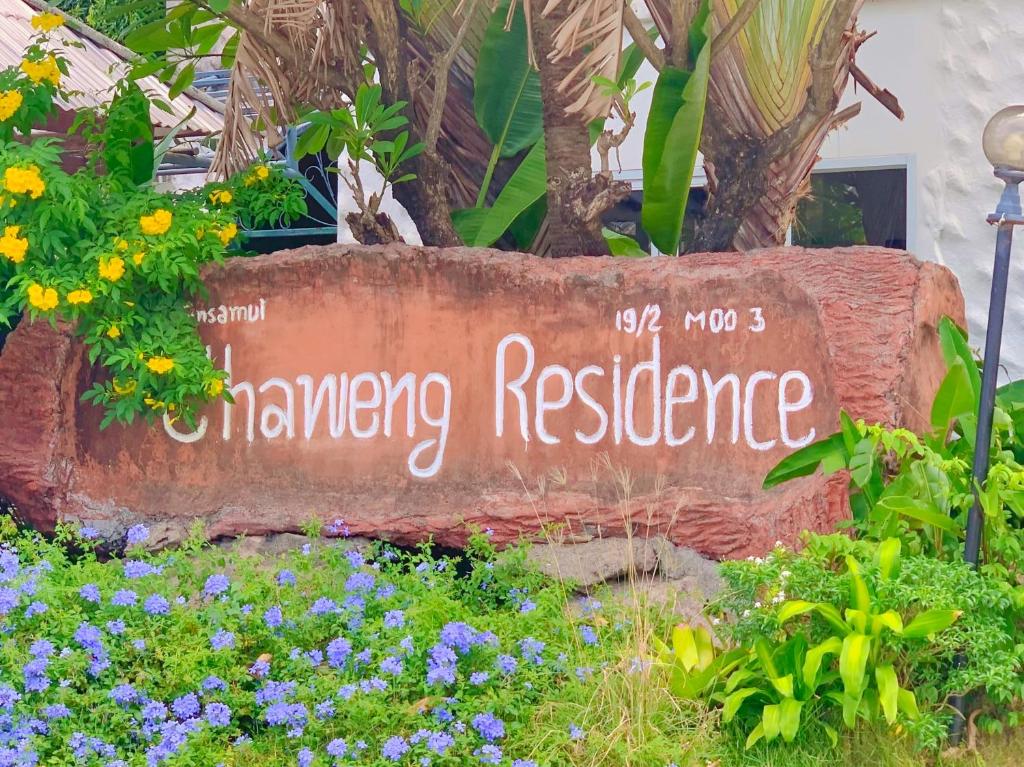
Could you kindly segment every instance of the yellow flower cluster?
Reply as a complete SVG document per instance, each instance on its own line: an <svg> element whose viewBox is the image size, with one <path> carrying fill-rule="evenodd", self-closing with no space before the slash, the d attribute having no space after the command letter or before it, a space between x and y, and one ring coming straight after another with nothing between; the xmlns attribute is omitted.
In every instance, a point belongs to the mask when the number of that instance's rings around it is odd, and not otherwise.
<svg viewBox="0 0 1024 767"><path fill-rule="evenodd" d="M210 193L209 198L212 204L230 204L233 199L233 195L229 190L223 189L218 189Z"/></svg>
<svg viewBox="0 0 1024 767"><path fill-rule="evenodd" d="M99 262L98 272L100 277L111 282L116 282L125 274L125 264L123 259L117 256L113 256L108 258L101 258Z"/></svg>
<svg viewBox="0 0 1024 767"><path fill-rule="evenodd" d="M34 16L31 20L31 25L33 29L42 32L49 32L63 25L65 20L60 14L49 12L45 12Z"/></svg>
<svg viewBox="0 0 1024 767"><path fill-rule="evenodd" d="M23 59L20 66L21 70L37 85L45 81L50 83L56 87L60 84L61 73L56 60L52 54L47 57L39 61L32 61L28 59Z"/></svg>
<svg viewBox="0 0 1024 767"><path fill-rule="evenodd" d="M58 295L55 289L51 287L45 288L35 282L29 287L27 292L29 303L35 308L41 311L48 311L54 309L58 304Z"/></svg>
<svg viewBox="0 0 1024 767"><path fill-rule="evenodd" d="M206 384L206 391L210 397L216 397L222 394L224 387L223 380L219 379L213 379Z"/></svg>
<svg viewBox="0 0 1024 767"><path fill-rule="evenodd" d="M29 165L24 167L9 167L4 172L4 189L13 194L29 194L32 199L38 199L45 190L45 184L40 175L38 167L34 165Z"/></svg>
<svg viewBox="0 0 1024 767"><path fill-rule="evenodd" d="M93 298L92 293L86 289L77 289L68 293L67 297L68 303L73 305L78 304L86 304L91 302Z"/></svg>
<svg viewBox="0 0 1024 767"><path fill-rule="evenodd" d="M171 212L165 209L159 209L150 215L145 215L140 217L140 225L142 232L146 235L161 235L167 232L171 226L173 217Z"/></svg>
<svg viewBox="0 0 1024 767"><path fill-rule="evenodd" d="M133 393L137 387L137 383L134 379L130 379L127 383L123 384L116 378L114 378L112 384L115 392L121 396Z"/></svg>
<svg viewBox="0 0 1024 767"><path fill-rule="evenodd" d="M146 361L146 365L149 370L159 375L165 374L171 371L174 366L174 362L171 358L159 356L155 356Z"/></svg>
<svg viewBox="0 0 1024 767"><path fill-rule="evenodd" d="M237 226L234 222L231 222L222 229L217 232L217 235L224 246L227 246L236 235L238 231Z"/></svg>
<svg viewBox="0 0 1024 767"><path fill-rule="evenodd" d="M0 92L0 121L5 121L15 114L21 106L23 102L23 96L19 91L14 90L10 91L4 91Z"/></svg>
<svg viewBox="0 0 1024 767"><path fill-rule="evenodd" d="M110 339L118 339L121 335L121 331L117 325L112 325L107 329L106 334Z"/></svg>
<svg viewBox="0 0 1024 767"><path fill-rule="evenodd" d="M265 165L259 165L254 167L251 173L245 177L244 184L247 186L251 186L259 182L264 181L269 178L270 173L269 168Z"/></svg>
<svg viewBox="0 0 1024 767"><path fill-rule="evenodd" d="M0 253L14 263L20 263L24 260L28 246L28 242L27 238L19 237L20 226L13 225L11 226L6 226L2 237L0 237Z"/></svg>

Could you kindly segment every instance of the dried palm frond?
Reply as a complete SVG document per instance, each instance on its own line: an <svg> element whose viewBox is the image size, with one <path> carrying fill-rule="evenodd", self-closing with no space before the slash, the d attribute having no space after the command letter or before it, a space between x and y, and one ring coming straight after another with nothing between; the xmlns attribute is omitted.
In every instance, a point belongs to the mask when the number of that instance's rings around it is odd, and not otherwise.
<svg viewBox="0 0 1024 767"><path fill-rule="evenodd" d="M556 61L569 57L583 49L583 55L559 85L559 89L574 99L566 108L568 114L578 114L584 123L608 115L612 97L594 81L595 76L614 81L618 72L619 60L623 45L623 17L625 0L549 0L541 13L546 16L563 3L570 3L567 15L555 31L551 60Z"/></svg>

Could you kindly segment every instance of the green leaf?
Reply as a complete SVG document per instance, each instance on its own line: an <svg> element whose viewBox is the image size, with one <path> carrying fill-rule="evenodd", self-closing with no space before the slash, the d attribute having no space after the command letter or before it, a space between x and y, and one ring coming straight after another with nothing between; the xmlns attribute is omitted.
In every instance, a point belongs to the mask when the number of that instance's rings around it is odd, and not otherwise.
<svg viewBox="0 0 1024 767"><path fill-rule="evenodd" d="M792 742L795 738L800 726L800 721L803 702L790 698L783 701L779 704L779 731L785 742Z"/></svg>
<svg viewBox="0 0 1024 767"><path fill-rule="evenodd" d="M737 690L726 697L723 705L722 714L722 719L724 723L730 722L735 716L746 699L761 691L757 688L749 687Z"/></svg>
<svg viewBox="0 0 1024 767"><path fill-rule="evenodd" d="M834 655L840 652L842 648L842 639L833 636L813 647L809 648L805 656L802 671L802 676L805 687L810 691L815 690L818 675L824 658L829 655Z"/></svg>
<svg viewBox="0 0 1024 767"><path fill-rule="evenodd" d="M154 146L153 129L150 120L150 102L140 87L133 81L124 81L109 107L103 133L103 158L108 174L119 179L126 185L137 186L150 181L154 174Z"/></svg>
<svg viewBox="0 0 1024 767"><path fill-rule="evenodd" d="M824 460L830 456L842 456L844 466L847 454L842 433L838 432L822 440L811 444L792 453L777 464L767 475L763 483L764 489L769 489L792 479L812 474Z"/></svg>
<svg viewBox="0 0 1024 767"><path fill-rule="evenodd" d="M866 635L858 633L852 633L844 638L839 660L839 670L846 694L855 697L859 700L865 684L865 671L871 647L871 639Z"/></svg>
<svg viewBox="0 0 1024 767"><path fill-rule="evenodd" d="M494 10L488 23L480 50L474 78L474 110L478 124L498 150L499 156L510 157L533 145L543 133L542 106L539 75L528 61L529 48L524 12L521 4L517 4L509 31L504 30L510 1L504 0Z"/></svg>
<svg viewBox="0 0 1024 767"><path fill-rule="evenodd" d="M785 698L792 698L794 694L794 683L792 673L787 675L770 679L771 683L778 693Z"/></svg>
<svg viewBox="0 0 1024 767"><path fill-rule="evenodd" d="M681 625L677 625L673 631L672 638L672 643L675 656L678 662L688 671L697 666L699 659L697 646L694 637L694 632L689 626Z"/></svg>
<svg viewBox="0 0 1024 767"><path fill-rule="evenodd" d="M526 210L546 193L545 143L542 137L531 149L504 186L491 207L483 209L488 214L477 219L470 214L453 216L453 223L466 244L481 247L489 246L499 239L520 214ZM459 225L467 225L465 232L459 229Z"/></svg>
<svg viewBox="0 0 1024 767"><path fill-rule="evenodd" d="M781 605L777 615L777 619L780 625L798 615L804 614L816 608L817 604L811 602L800 600L790 600Z"/></svg>
<svg viewBox="0 0 1024 767"><path fill-rule="evenodd" d="M636 258L648 257L651 254L641 248L635 239L607 228L602 228L602 234L609 247L610 252L612 256Z"/></svg>
<svg viewBox="0 0 1024 767"><path fill-rule="evenodd" d="M763 727L765 740L769 742L775 739L780 734L780 728L781 712L778 704L766 704L762 710L762 718L761 722Z"/></svg>
<svg viewBox="0 0 1024 767"><path fill-rule="evenodd" d="M880 635L882 628L888 628L897 634L902 634L904 629L902 618L895 610L889 610L871 617L872 624L871 628L872 634L876 636Z"/></svg>
<svg viewBox="0 0 1024 767"><path fill-rule="evenodd" d="M957 359L963 362L968 375L975 400L979 400L981 391L981 374L974 356L969 347L966 332L959 327L947 316L940 318L939 327L940 344L946 364L950 368Z"/></svg>
<svg viewBox="0 0 1024 767"><path fill-rule="evenodd" d="M888 538L879 544L876 554L876 561L882 578L887 580L892 578L898 570L901 547L901 541L897 538Z"/></svg>
<svg viewBox="0 0 1024 767"><path fill-rule="evenodd" d="M875 671L879 699L886 721L890 724L894 723L897 715L899 686L896 673L892 665L883 665L877 667Z"/></svg>
<svg viewBox="0 0 1024 767"><path fill-rule="evenodd" d="M750 733L745 743L745 749L749 749L765 736L764 726L760 722Z"/></svg>
<svg viewBox="0 0 1024 767"><path fill-rule="evenodd" d="M654 88L645 132L642 159L644 186L644 200L641 212L642 225L649 234L653 243L665 254L677 254L682 233L685 212L702 132L709 77L711 45L705 38L703 44L690 50L696 57L692 72L665 65L660 73ZM694 21L705 37L710 31L709 0L704 0Z"/></svg>
<svg viewBox="0 0 1024 767"><path fill-rule="evenodd" d="M851 480L859 487L863 488L870 482L874 468L876 449L876 441L872 438L866 438L858 442L849 461L849 467L851 474Z"/></svg>
<svg viewBox="0 0 1024 767"><path fill-rule="evenodd" d="M914 720L919 718L919 710L916 701L915 695L912 691L900 688L897 694L898 707L909 719Z"/></svg>
<svg viewBox="0 0 1024 767"><path fill-rule="evenodd" d="M912 639L923 638L947 628L955 622L960 615L961 611L932 609L918 614L903 630L903 637Z"/></svg>
<svg viewBox="0 0 1024 767"><path fill-rule="evenodd" d="M956 520L938 510L932 503L918 500L907 496L890 496L880 500L876 507L886 510L914 519L958 536L962 533L962 528Z"/></svg>
<svg viewBox="0 0 1024 767"><path fill-rule="evenodd" d="M931 423L934 429L943 433L948 430L951 423L960 416L977 412L977 396L974 391L968 370L963 361L957 357L950 366L940 385L933 402L931 412Z"/></svg>

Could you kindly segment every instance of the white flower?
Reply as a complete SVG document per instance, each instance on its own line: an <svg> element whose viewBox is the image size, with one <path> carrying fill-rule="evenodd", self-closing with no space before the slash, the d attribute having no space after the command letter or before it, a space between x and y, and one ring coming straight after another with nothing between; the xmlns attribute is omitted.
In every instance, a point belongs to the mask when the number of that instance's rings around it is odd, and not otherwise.
<svg viewBox="0 0 1024 767"><path fill-rule="evenodd" d="M780 572L780 577L781 579L785 579L789 578L792 574L789 570L784 570Z"/></svg>
<svg viewBox="0 0 1024 767"><path fill-rule="evenodd" d="M759 609L762 607L762 603L759 601L755 601L754 605L753 605L755 609Z"/></svg>
<svg viewBox="0 0 1024 767"><path fill-rule="evenodd" d="M711 620L711 624L716 626L720 624L720 619L716 617L712 617Z"/></svg>
<svg viewBox="0 0 1024 767"><path fill-rule="evenodd" d="M744 610L741 617L746 618L750 616L750 610L748 609L749 610Z"/></svg>

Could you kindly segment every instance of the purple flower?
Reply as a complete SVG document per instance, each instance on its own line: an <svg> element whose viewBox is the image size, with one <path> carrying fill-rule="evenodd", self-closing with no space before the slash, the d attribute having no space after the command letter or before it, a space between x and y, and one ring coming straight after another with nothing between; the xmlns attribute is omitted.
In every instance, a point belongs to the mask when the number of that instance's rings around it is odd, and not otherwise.
<svg viewBox="0 0 1024 767"><path fill-rule="evenodd" d="M404 626L404 612L401 610L391 610L386 612L383 621L384 628L391 629L400 628Z"/></svg>
<svg viewBox="0 0 1024 767"><path fill-rule="evenodd" d="M523 614L529 613L536 609L537 605L531 599L526 599L522 601L519 607L519 612Z"/></svg>
<svg viewBox="0 0 1024 767"><path fill-rule="evenodd" d="M74 637L76 641L85 649L95 652L101 652L103 649L101 633L98 629L87 622L82 622L76 630Z"/></svg>
<svg viewBox="0 0 1024 767"><path fill-rule="evenodd" d="M214 675L210 675L205 678L202 683L202 689L207 692L218 691L226 691L228 687L227 683L222 679Z"/></svg>
<svg viewBox="0 0 1024 767"><path fill-rule="evenodd" d="M55 650L53 643L45 639L39 639L32 643L29 650L31 656L35 658L43 658L51 656Z"/></svg>
<svg viewBox="0 0 1024 767"><path fill-rule="evenodd" d="M350 550L345 552L345 556L352 568L357 569L361 567L365 564L365 558L362 553L356 550Z"/></svg>
<svg viewBox="0 0 1024 767"><path fill-rule="evenodd" d="M277 628L281 626L283 622L283 615L280 606L274 605L266 610L263 614L263 619L266 626L270 628Z"/></svg>
<svg viewBox="0 0 1024 767"><path fill-rule="evenodd" d="M502 757L502 752L500 748L491 744L483 746L475 751L474 755L478 756L481 763L488 764L500 764Z"/></svg>
<svg viewBox="0 0 1024 767"><path fill-rule="evenodd" d="M485 712L477 715L472 719L472 724L482 738L490 742L503 738L505 735L505 729L504 722L489 712Z"/></svg>
<svg viewBox="0 0 1024 767"><path fill-rule="evenodd" d="M138 524L128 528L126 535L126 544L128 547L143 544L149 537L149 530L144 524Z"/></svg>
<svg viewBox="0 0 1024 767"><path fill-rule="evenodd" d="M381 753L383 757L393 762L397 762L409 751L410 747L406 739L399 736L393 736L384 743Z"/></svg>
<svg viewBox="0 0 1024 767"><path fill-rule="evenodd" d="M46 719L50 720L66 718L70 717L72 712L65 704L58 703L49 705L43 708L43 715Z"/></svg>
<svg viewBox="0 0 1024 767"><path fill-rule="evenodd" d="M231 719L231 709L226 705L219 702L214 702L207 705L205 711L206 720L211 727L226 727L230 725Z"/></svg>
<svg viewBox="0 0 1024 767"><path fill-rule="evenodd" d="M107 622L106 627L109 633L116 636L124 633L126 629L125 623L121 620L113 620Z"/></svg>
<svg viewBox="0 0 1024 767"><path fill-rule="evenodd" d="M538 767L536 762L532 760L522 759L515 759L512 763L512 767Z"/></svg>
<svg viewBox="0 0 1024 767"><path fill-rule="evenodd" d="M432 732L427 739L427 748L442 757L447 750L453 746L455 742L453 737L447 732L440 731L438 732Z"/></svg>
<svg viewBox="0 0 1024 767"><path fill-rule="evenodd" d="M514 673L518 666L518 662L516 658L510 655L504 654L500 654L497 658L495 664L499 671L504 674L510 674Z"/></svg>
<svg viewBox="0 0 1024 767"><path fill-rule="evenodd" d="M25 618L30 618L36 615L44 613L48 610L48 606L45 602L37 601L33 601L24 612Z"/></svg>
<svg viewBox="0 0 1024 767"><path fill-rule="evenodd" d="M463 622L450 622L443 627L440 633L440 639L441 643L456 650L461 654L468 652L479 640L479 632L474 628Z"/></svg>
<svg viewBox="0 0 1024 767"><path fill-rule="evenodd" d="M211 639L211 645L214 650L233 649L235 645L235 637L234 633L222 629L215 634Z"/></svg>
<svg viewBox="0 0 1024 767"><path fill-rule="evenodd" d="M26 692L42 692L49 688L51 683L47 673L49 660L43 656L42 658L35 658L25 664L23 668L24 686Z"/></svg>
<svg viewBox="0 0 1024 767"><path fill-rule="evenodd" d="M396 676L401 675L404 669L403 663L400 658L393 656L389 656L380 662L380 668L381 672L390 674Z"/></svg>
<svg viewBox="0 0 1024 767"><path fill-rule="evenodd" d="M227 591L230 585L228 577L222 573L217 573L208 577L204 585L204 595L211 598L220 595Z"/></svg>
<svg viewBox="0 0 1024 767"><path fill-rule="evenodd" d="M21 596L18 590L6 587L0 588L0 615L6 615L16 609L19 605Z"/></svg>
<svg viewBox="0 0 1024 767"><path fill-rule="evenodd" d="M584 731L580 727L573 723L569 724L569 735L570 739L576 741L584 739L585 735Z"/></svg>
<svg viewBox="0 0 1024 767"><path fill-rule="evenodd" d="M342 739L338 738L331 741L327 745L326 750L328 754L338 759L340 759L344 757L348 751L347 743Z"/></svg>
<svg viewBox="0 0 1024 767"><path fill-rule="evenodd" d="M138 596L136 592L132 590L118 590L111 599L111 604L118 606L132 606L138 601Z"/></svg>
<svg viewBox="0 0 1024 767"><path fill-rule="evenodd" d="M136 639L131 642L134 649L138 651L142 651L146 649L146 643L144 639Z"/></svg>
<svg viewBox="0 0 1024 767"><path fill-rule="evenodd" d="M598 641L597 635L594 629L587 625L579 626L579 632L582 640L586 645L591 646L596 645Z"/></svg>
<svg viewBox="0 0 1024 767"><path fill-rule="evenodd" d="M304 748L299 751L297 758L298 767L310 767L314 760L315 756L313 751L308 748Z"/></svg>
<svg viewBox="0 0 1024 767"><path fill-rule="evenodd" d="M138 560L126 560L124 563L124 574L127 579L137 579L152 575L160 574L163 570L162 566L156 567L147 562Z"/></svg>
<svg viewBox="0 0 1024 767"><path fill-rule="evenodd" d="M295 585L296 581L296 577L290 570L284 569L278 573L276 580L279 586L291 585Z"/></svg>
<svg viewBox="0 0 1024 767"><path fill-rule="evenodd" d="M258 659L249 667L249 673L258 678L265 676L270 672L270 661L263 659Z"/></svg>
<svg viewBox="0 0 1024 767"><path fill-rule="evenodd" d="M526 662L538 665L543 665L543 660L541 654L545 647L545 643L530 637L526 637L519 642L519 647L523 658Z"/></svg>
<svg viewBox="0 0 1024 767"><path fill-rule="evenodd" d="M130 684L121 684L111 689L108 696L119 705L123 707L135 702L138 700L138 692L135 687Z"/></svg>
<svg viewBox="0 0 1024 767"><path fill-rule="evenodd" d="M169 601L163 596L158 594L151 594L144 602L143 608L145 612L151 615L165 615L169 613L170 609Z"/></svg>
<svg viewBox="0 0 1024 767"><path fill-rule="evenodd" d="M21 699L21 695L11 686L5 684L0 686L0 709L11 710L17 702Z"/></svg>
<svg viewBox="0 0 1024 767"><path fill-rule="evenodd" d="M159 701L152 700L145 703L141 711L144 721L148 724L153 724L163 721L168 716L168 709L166 705Z"/></svg>
<svg viewBox="0 0 1024 767"><path fill-rule="evenodd" d="M485 683L489 680L490 676L488 672L481 671L479 672L475 672L471 674L469 680L472 685L481 685Z"/></svg>
<svg viewBox="0 0 1024 767"><path fill-rule="evenodd" d="M336 712L334 700L325 700L325 701L318 703L314 706L314 715L318 720L323 721L334 717Z"/></svg>
<svg viewBox="0 0 1024 767"><path fill-rule="evenodd" d="M374 587L375 583L375 579L374 575L364 572L355 572L348 577L345 584L345 590L351 592L370 592Z"/></svg>
<svg viewBox="0 0 1024 767"><path fill-rule="evenodd" d="M376 594L378 599L384 600L387 599L396 593L397 589L395 585L390 583L385 583L378 587Z"/></svg>
<svg viewBox="0 0 1024 767"><path fill-rule="evenodd" d="M198 696L194 693L188 693L175 699L171 705L171 709L177 718L183 720L191 718L197 715L200 710L200 702Z"/></svg>
<svg viewBox="0 0 1024 767"><path fill-rule="evenodd" d="M79 590L79 596L86 601L98 604L101 600L101 596L100 591L97 585L90 583L82 586Z"/></svg>
<svg viewBox="0 0 1024 767"><path fill-rule="evenodd" d="M309 609L309 613L316 616L320 616L339 612L337 604L332 599L325 597L319 597Z"/></svg>
<svg viewBox="0 0 1024 767"><path fill-rule="evenodd" d="M336 669L342 669L345 665L352 651L352 646L350 641L343 637L339 637L331 641L327 646L326 653L329 665Z"/></svg>
<svg viewBox="0 0 1024 767"><path fill-rule="evenodd" d="M100 536L100 532L95 528L88 526L83 526L78 529L78 533L81 538L85 540L94 540Z"/></svg>

